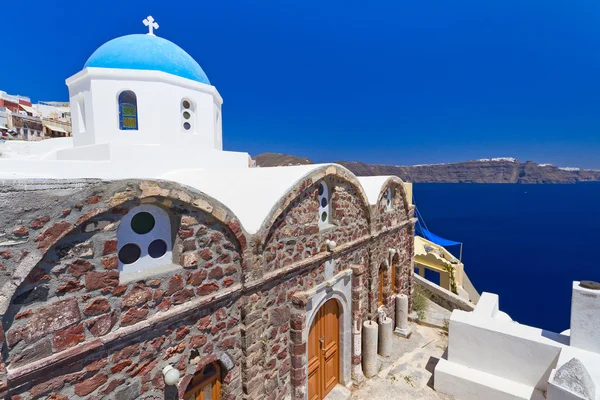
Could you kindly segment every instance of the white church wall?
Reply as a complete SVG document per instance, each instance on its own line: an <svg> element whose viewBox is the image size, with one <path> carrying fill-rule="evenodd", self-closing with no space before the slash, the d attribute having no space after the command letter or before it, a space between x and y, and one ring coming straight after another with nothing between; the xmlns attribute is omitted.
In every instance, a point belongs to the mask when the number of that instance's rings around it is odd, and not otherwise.
<svg viewBox="0 0 600 400"><path fill-rule="evenodd" d="M221 150L221 121L215 119L214 108L221 109L222 99L214 87L157 71L122 70L116 69L88 68L67 80L71 95L71 107L75 109L73 119L78 122L77 100L80 95L85 96L85 133L81 129L81 124L75 122L73 132L75 146L102 143L172 145L191 146ZM118 95L126 89L136 93L138 130L121 130L119 123L119 110ZM184 130L182 116L182 102L185 98L193 104L191 129Z"/></svg>
<svg viewBox="0 0 600 400"><path fill-rule="evenodd" d="M95 137L94 126L90 123L93 119L92 98L90 88L90 81L86 79L81 79L84 75L82 71L72 77L73 82L69 87L69 91L73 137L73 146L83 146L95 143ZM74 135L76 131L78 134Z"/></svg>

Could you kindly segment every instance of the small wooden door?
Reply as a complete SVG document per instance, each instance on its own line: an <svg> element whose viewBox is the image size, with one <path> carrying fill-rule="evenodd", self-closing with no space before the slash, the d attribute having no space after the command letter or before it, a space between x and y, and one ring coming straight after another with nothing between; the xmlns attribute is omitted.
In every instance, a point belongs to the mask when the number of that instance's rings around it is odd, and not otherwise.
<svg viewBox="0 0 600 400"><path fill-rule="evenodd" d="M322 400L339 381L339 308L336 300L332 299L328 301L318 310L310 329L308 339L308 400Z"/></svg>
<svg viewBox="0 0 600 400"><path fill-rule="evenodd" d="M220 369L218 363L212 363L207 365L200 371L195 374L186 391L183 398L185 400L221 400L221 394Z"/></svg>

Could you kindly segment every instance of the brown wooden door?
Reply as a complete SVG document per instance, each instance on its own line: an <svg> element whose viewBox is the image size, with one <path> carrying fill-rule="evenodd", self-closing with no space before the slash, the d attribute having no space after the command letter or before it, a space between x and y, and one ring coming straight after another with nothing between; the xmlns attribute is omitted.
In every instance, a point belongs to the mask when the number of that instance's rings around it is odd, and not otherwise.
<svg viewBox="0 0 600 400"><path fill-rule="evenodd" d="M318 310L310 329L308 339L308 400L322 400L339 381L339 310L337 301L333 299L328 301Z"/></svg>

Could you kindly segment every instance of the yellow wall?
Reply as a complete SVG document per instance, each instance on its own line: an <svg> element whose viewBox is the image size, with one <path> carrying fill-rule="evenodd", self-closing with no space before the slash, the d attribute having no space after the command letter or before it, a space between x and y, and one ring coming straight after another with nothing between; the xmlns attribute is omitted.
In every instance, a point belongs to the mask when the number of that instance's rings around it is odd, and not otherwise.
<svg viewBox="0 0 600 400"><path fill-rule="evenodd" d="M408 201L408 204L410 205L414 204L412 203L413 197L413 184L404 182L404 187Z"/></svg>

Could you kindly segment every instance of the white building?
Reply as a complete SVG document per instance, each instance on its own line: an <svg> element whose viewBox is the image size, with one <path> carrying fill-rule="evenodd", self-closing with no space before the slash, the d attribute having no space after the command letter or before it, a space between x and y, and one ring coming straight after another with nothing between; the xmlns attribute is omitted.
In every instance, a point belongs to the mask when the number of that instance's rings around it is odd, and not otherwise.
<svg viewBox="0 0 600 400"><path fill-rule="evenodd" d="M81 71L67 79L72 122L72 144L65 141L65 147L40 156L48 177L75 178L79 177L122 178L134 176L152 178L160 176L167 164L169 171L210 166L220 168L240 167L246 168L252 163L248 153L223 151L221 109L223 100L198 63L185 51L170 41L151 34L135 34L119 37L104 44L91 55ZM29 172L37 174L41 169L28 163L18 166L14 163L0 169L3 173L12 176L27 176ZM78 162L79 168L65 168L64 162Z"/></svg>
<svg viewBox="0 0 600 400"><path fill-rule="evenodd" d="M450 320L447 359L441 359L435 368L434 381L435 389L461 400L475 400L479 399L494 400L600 400L600 283L588 282L573 282L571 317L571 329L560 334L516 323L506 314L499 310L497 294L484 293L473 312L454 310Z"/></svg>

